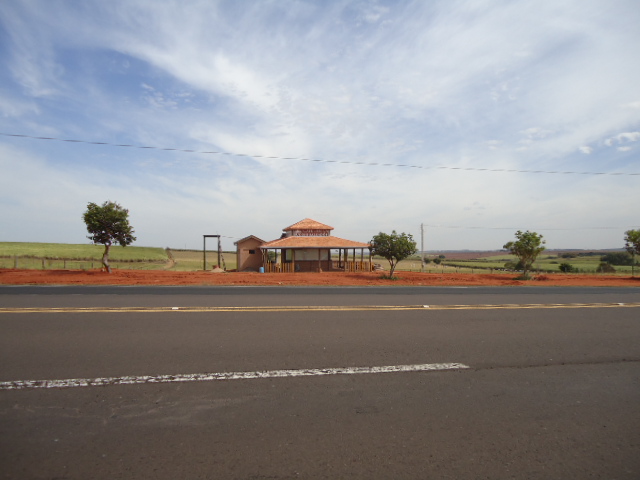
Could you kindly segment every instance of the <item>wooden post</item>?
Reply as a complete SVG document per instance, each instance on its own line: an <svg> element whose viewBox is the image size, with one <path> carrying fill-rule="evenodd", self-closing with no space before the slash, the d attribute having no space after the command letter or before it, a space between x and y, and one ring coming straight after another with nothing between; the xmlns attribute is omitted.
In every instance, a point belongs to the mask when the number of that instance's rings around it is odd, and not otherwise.
<svg viewBox="0 0 640 480"><path fill-rule="evenodd" d="M217 263L218 268L222 268L221 265L221 251L222 253L221 246L221 239L219 235L218 238L218 265Z"/></svg>

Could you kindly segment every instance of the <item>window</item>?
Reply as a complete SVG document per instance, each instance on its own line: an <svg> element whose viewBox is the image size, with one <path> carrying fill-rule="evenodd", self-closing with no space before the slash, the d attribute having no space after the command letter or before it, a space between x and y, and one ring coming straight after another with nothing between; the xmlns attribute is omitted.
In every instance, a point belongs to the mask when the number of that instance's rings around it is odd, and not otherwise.
<svg viewBox="0 0 640 480"><path fill-rule="evenodd" d="M252 255L256 253L256 251L251 249L249 250L249 254L253 254Z"/></svg>

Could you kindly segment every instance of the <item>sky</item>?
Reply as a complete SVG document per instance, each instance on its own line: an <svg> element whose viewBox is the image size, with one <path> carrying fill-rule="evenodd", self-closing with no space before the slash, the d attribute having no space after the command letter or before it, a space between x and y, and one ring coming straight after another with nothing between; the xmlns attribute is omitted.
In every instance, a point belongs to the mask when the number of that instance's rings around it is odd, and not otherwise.
<svg viewBox="0 0 640 480"><path fill-rule="evenodd" d="M233 242L251 234L268 241L278 238L284 228L307 217L335 227L334 236L366 242L379 232L407 232L427 250L499 250L519 229L542 233L549 249L590 249L623 248L625 230L640 228L640 3L636 0L490 1L242 0L14 0L0 2L0 227L0 241L89 243L82 215L88 204L114 201L128 209L139 247L202 248L202 234L222 234L224 249L234 250ZM33 136L78 141L41 140Z"/></svg>

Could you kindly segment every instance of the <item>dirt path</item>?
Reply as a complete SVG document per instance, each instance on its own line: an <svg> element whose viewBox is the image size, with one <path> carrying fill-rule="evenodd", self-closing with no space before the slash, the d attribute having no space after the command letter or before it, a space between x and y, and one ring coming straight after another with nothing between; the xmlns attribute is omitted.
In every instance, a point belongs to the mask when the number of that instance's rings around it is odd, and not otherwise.
<svg viewBox="0 0 640 480"><path fill-rule="evenodd" d="M59 285L275 285L372 286L497 286L516 285L539 286L617 286L640 287L640 277L596 275L548 274L538 276L529 281L514 280L515 274L471 274L402 272L398 273L399 280L391 280L381 279L382 273L304 273L282 274L239 273L185 272L130 270L115 270L111 275L97 270L27 270L1 269L0 274L0 284L11 285L29 285L36 284Z"/></svg>

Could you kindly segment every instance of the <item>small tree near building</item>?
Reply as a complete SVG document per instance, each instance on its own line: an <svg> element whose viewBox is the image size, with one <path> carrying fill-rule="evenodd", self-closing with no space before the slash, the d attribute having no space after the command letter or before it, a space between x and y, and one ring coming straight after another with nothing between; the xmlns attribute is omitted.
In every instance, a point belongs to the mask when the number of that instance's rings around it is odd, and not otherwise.
<svg viewBox="0 0 640 480"><path fill-rule="evenodd" d="M625 232L625 248L632 256L632 276L635 276L635 266L636 262L635 258L636 255L640 255L640 229L636 230L629 230Z"/></svg>
<svg viewBox="0 0 640 480"><path fill-rule="evenodd" d="M89 234L88 238L95 244L103 244L105 248L102 259L102 264L107 272L111 274L111 268L109 264L109 254L111 245L115 242L124 247L132 243L137 238L133 236L134 231L129 223L128 216L128 210L123 208L115 202L108 201L100 205L93 203L88 203L86 212L83 215L83 219L86 225Z"/></svg>
<svg viewBox="0 0 640 480"><path fill-rule="evenodd" d="M525 231L527 232L517 231L515 235L517 240L506 243L503 247L505 249L517 257L522 265L523 273L522 277L525 279L529 278L528 273L539 254L545 250L543 236L535 232Z"/></svg>
<svg viewBox="0 0 640 480"><path fill-rule="evenodd" d="M416 243L413 239L412 235L404 233L398 234L395 230L390 234L381 232L373 237L370 243L372 255L380 256L386 259L390 265L390 269L389 278L393 278L394 271L398 263L403 260L416 253L417 251Z"/></svg>

